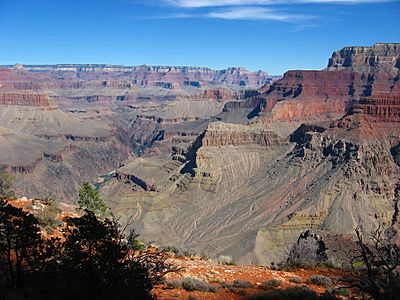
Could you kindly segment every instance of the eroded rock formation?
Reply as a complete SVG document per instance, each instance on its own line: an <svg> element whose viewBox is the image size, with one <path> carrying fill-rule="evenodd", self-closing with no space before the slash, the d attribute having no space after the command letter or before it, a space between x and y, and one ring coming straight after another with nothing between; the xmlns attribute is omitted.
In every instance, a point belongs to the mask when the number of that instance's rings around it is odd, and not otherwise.
<svg viewBox="0 0 400 300"><path fill-rule="evenodd" d="M288 71L281 80L274 83L267 91L262 94L263 99L255 109L256 115L262 116L259 121L263 122L267 121L284 120L288 121L299 120L305 121L310 118L314 117L325 119L332 119L342 116L350 111L354 102L367 105L365 97L373 97L370 99L397 97L400 93L400 72L399 68L400 54L400 44L376 44L371 47L347 47L334 53L329 61L327 70L318 71Z"/></svg>
<svg viewBox="0 0 400 300"><path fill-rule="evenodd" d="M310 230L318 232L317 245L321 231L325 232L324 241L329 249L336 242L328 237L351 236L359 221L363 222L366 230L372 230L382 222L391 222L395 205L393 200L400 176L399 159L400 128L398 108L399 103L397 74L382 68L370 68L357 71L354 63L354 69L346 68L317 71L291 71L267 90L243 100L225 104L223 112L212 120L228 120L230 116L253 109L247 116L253 123L240 125L217 121L209 124L187 151L175 152L179 159L159 167L160 176L155 180L158 190L157 194L132 193L129 197L124 196L124 204L128 212L135 211L135 225L143 237L167 245L171 243L211 255L226 253L233 255L238 262L264 264L281 261L303 231ZM115 195L125 188L118 182L109 182L106 195ZM366 60L353 58L353 62ZM151 199L150 208L145 201ZM138 162L145 167L148 163Z"/></svg>
<svg viewBox="0 0 400 300"><path fill-rule="evenodd" d="M47 95L43 94L21 93L8 93L4 94L0 94L0 105L7 105L28 106L49 106L49 100Z"/></svg>
<svg viewBox="0 0 400 300"><path fill-rule="evenodd" d="M380 71L397 75L400 67L400 43L378 43L370 47L346 47L339 51L334 52L330 60L329 58L328 69L333 70L349 69L350 70L362 73L370 73Z"/></svg>

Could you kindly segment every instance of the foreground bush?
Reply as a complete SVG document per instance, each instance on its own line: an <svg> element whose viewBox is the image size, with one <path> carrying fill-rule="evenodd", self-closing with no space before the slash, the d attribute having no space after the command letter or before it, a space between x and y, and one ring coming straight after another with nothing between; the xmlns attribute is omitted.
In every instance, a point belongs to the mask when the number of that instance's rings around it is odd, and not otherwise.
<svg viewBox="0 0 400 300"><path fill-rule="evenodd" d="M332 280L328 277L323 275L312 275L308 280L309 283L321 286L328 287L332 286L333 284Z"/></svg>
<svg viewBox="0 0 400 300"><path fill-rule="evenodd" d="M261 283L261 288L265 289L266 290L268 289L277 287L281 285L282 284L282 280L273 278L275 279L270 279L265 281Z"/></svg>
<svg viewBox="0 0 400 300"><path fill-rule="evenodd" d="M176 269L172 266L168 265L160 254L143 253L137 254L135 238L138 236L133 232L126 237L120 230L116 221L108 219L99 219L94 212L86 210L82 217L72 218L67 218L65 226L61 228L64 238L56 237L46 240L40 235L39 221L32 215L18 208L13 207L4 200L0 200L0 299L5 298L6 293L10 299L22 296L26 299L152 299L150 292L154 284L159 283L165 274Z"/></svg>
<svg viewBox="0 0 400 300"><path fill-rule="evenodd" d="M366 238L362 227L358 226L355 230L357 240L358 250L353 258L352 263L353 268L351 276L347 280L349 284L357 288L361 291L370 294L374 299L393 300L398 299L400 294L400 246L393 240L393 236L397 231L396 225L399 221L398 211L394 210L391 225L385 229L380 226L369 236ZM400 185L398 184L395 190L395 197L394 202L399 204L400 198Z"/></svg>
<svg viewBox="0 0 400 300"><path fill-rule="evenodd" d="M232 256L224 255L220 255L218 258L218 263L224 265L233 265L235 264L233 259Z"/></svg>
<svg viewBox="0 0 400 300"><path fill-rule="evenodd" d="M234 281L232 285L235 288L251 288L255 286L251 283L251 282L243 280L237 279L235 280Z"/></svg>
<svg viewBox="0 0 400 300"><path fill-rule="evenodd" d="M182 281L180 280L166 280L165 283L167 289L178 289L182 287Z"/></svg>
<svg viewBox="0 0 400 300"><path fill-rule="evenodd" d="M202 280L192 277L185 277L182 282L182 286L185 290L190 291L196 291L209 292L213 292L213 293L217 291L217 288L214 286Z"/></svg>
<svg viewBox="0 0 400 300"><path fill-rule="evenodd" d="M298 284L302 283L302 279L300 277L292 276L294 277L290 277L289 280L291 283L295 283Z"/></svg>

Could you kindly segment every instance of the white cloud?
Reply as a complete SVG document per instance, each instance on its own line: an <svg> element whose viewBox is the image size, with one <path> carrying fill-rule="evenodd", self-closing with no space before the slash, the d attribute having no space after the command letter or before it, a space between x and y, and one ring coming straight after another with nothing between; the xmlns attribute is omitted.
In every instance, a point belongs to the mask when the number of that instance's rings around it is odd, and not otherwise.
<svg viewBox="0 0 400 300"><path fill-rule="evenodd" d="M350 4L371 3L392 2L398 0L161 0L175 6L186 8L194 8L209 7L224 6L255 5L267 5L295 3L316 3L325 4L329 3L344 4Z"/></svg>
<svg viewBox="0 0 400 300"><path fill-rule="evenodd" d="M229 20L262 20L283 21L287 22L296 21L302 19L308 19L312 16L307 16L296 14L288 14L273 10L260 7L242 7L238 8L233 8L217 11L210 12L204 16L209 18L213 18Z"/></svg>
<svg viewBox="0 0 400 300"><path fill-rule="evenodd" d="M209 18L231 20L267 20L285 22L289 22L304 23L302 21L315 18L315 16L307 15L303 15L295 13L289 13L288 9L290 5L310 4L363 4L385 2L396 2L400 0L146 0L149 1L155 1L162 2L179 10L179 13L158 17L159 18L173 19L194 18ZM284 5L286 9L272 9L273 5ZM302 30L306 27L298 29Z"/></svg>

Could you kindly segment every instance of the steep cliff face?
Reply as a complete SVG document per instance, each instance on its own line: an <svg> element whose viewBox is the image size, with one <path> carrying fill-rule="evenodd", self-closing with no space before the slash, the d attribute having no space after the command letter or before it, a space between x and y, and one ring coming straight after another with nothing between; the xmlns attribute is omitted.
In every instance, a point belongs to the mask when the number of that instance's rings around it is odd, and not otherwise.
<svg viewBox="0 0 400 300"><path fill-rule="evenodd" d="M346 47L339 51L334 52L328 64L328 70L335 70L348 69L352 71L363 73L371 73L380 71L396 75L399 71L400 65L400 43L378 43L370 47Z"/></svg>
<svg viewBox="0 0 400 300"><path fill-rule="evenodd" d="M220 122L213 122L206 129L201 139L201 144L204 146L223 146L234 145L232 146L251 144L257 144L263 146L275 146L285 143L274 132L256 126L252 127L236 124L232 124Z"/></svg>
<svg viewBox="0 0 400 300"><path fill-rule="evenodd" d="M381 95L377 94L376 95L368 97L363 98L355 104L353 105L352 110L353 113L357 113L365 115L370 121L379 122L400 122L400 95L389 95L385 94Z"/></svg>
<svg viewBox="0 0 400 300"><path fill-rule="evenodd" d="M264 100L255 109L261 117L260 122L283 120L289 121L298 120L306 121L311 117L326 119L333 119L342 116L350 111L353 104L359 101L365 101L365 97L397 97L400 93L399 69L400 51L400 44L376 44L371 47L348 47L334 53L326 70L318 71L290 71L284 74L283 78L275 83L261 96Z"/></svg>

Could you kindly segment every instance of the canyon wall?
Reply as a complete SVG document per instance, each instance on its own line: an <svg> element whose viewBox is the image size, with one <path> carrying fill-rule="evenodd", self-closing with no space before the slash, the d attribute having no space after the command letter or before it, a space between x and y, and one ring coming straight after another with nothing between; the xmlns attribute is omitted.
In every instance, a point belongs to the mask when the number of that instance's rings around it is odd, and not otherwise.
<svg viewBox="0 0 400 300"><path fill-rule="evenodd" d="M368 97L399 97L400 93L400 44L376 44L371 47L346 47L339 51L334 52L328 64L327 69L319 71L289 71L285 73L282 79L272 84L270 88L261 95L263 99L255 109L261 117L261 121L287 120L306 120L311 117L330 119L342 116L350 111L353 104Z"/></svg>
<svg viewBox="0 0 400 300"><path fill-rule="evenodd" d="M377 43L370 47L345 47L339 51L335 51L329 61L327 69L330 70L338 70L345 69L362 73L370 73L380 71L396 75L400 68L400 43Z"/></svg>

